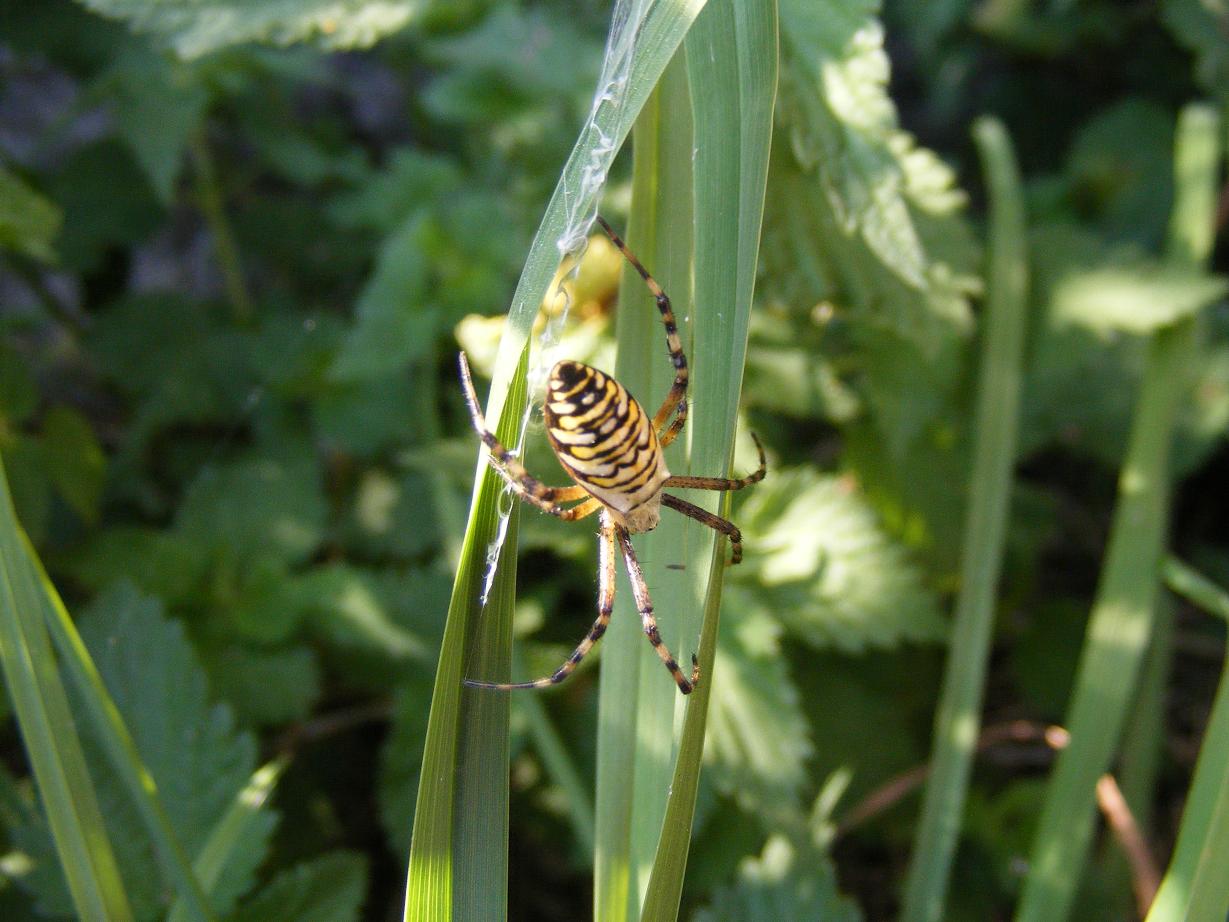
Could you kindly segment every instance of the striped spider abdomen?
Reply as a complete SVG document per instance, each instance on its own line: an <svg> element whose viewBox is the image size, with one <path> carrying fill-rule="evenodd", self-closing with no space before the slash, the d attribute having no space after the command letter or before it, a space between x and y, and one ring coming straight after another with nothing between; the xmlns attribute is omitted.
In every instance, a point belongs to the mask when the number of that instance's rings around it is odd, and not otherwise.
<svg viewBox="0 0 1229 922"><path fill-rule="evenodd" d="M619 382L597 369L576 361L557 362L549 376L544 412L549 441L562 466L573 479L608 510L615 521L633 534L655 529L660 519L661 488L670 476L658 435L642 407Z"/></svg>

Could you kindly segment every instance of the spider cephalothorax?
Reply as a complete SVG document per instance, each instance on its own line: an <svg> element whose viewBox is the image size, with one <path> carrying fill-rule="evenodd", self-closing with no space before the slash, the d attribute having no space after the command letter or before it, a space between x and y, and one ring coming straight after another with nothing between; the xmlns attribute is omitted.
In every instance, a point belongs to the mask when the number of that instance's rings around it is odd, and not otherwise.
<svg viewBox="0 0 1229 922"><path fill-rule="evenodd" d="M651 420L623 385L599 370L578 362L562 360L551 371L544 410L549 441L558 459L577 485L566 487L548 487L529 474L485 426L464 354L460 358L463 387L475 428L490 452L491 463L524 500L563 520L577 520L600 511L599 554L599 614L591 629L565 663L551 675L530 682L505 683L465 680L469 686L500 689L539 688L563 682L607 628L614 600L616 544L623 555L644 631L684 695L693 691L700 672L694 656L690 678L684 674L660 637L647 587L629 535L652 530L659 522L661 505L668 506L730 537L733 565L742 561L741 532L730 522L662 490L669 487L723 491L738 490L764 479L767 464L758 439L759 467L753 475L740 479L671 476L662 451L682 430L687 414L688 368L668 296L600 216L597 221L645 281L655 299L663 321L675 377L671 390ZM579 501L567 509L558 504Z"/></svg>

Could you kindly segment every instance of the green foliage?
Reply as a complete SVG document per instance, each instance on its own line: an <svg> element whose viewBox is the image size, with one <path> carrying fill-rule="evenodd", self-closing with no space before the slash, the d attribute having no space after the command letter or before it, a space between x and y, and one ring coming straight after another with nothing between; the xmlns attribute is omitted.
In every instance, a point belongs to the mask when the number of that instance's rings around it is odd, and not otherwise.
<svg viewBox="0 0 1229 922"><path fill-rule="evenodd" d="M272 880L256 898L244 904L231 918L233 922L257 922L272 918L284 919L288 922L347 922L359 919L366 882L365 862L361 856L351 853L339 852L326 855L284 871Z"/></svg>
<svg viewBox="0 0 1229 922"><path fill-rule="evenodd" d="M749 540L745 566L731 573L730 593L741 609L773 614L796 636L815 647L859 651L875 646L886 647L906 641L936 641L945 635L936 595L924 583L921 571L904 548L885 533L865 499L856 494L853 482L800 469L779 469L738 508L738 519Z"/></svg>
<svg viewBox="0 0 1229 922"><path fill-rule="evenodd" d="M0 246L45 262L54 261L53 244L60 228L63 217L61 210L51 201L41 195L10 170L0 166Z"/></svg>

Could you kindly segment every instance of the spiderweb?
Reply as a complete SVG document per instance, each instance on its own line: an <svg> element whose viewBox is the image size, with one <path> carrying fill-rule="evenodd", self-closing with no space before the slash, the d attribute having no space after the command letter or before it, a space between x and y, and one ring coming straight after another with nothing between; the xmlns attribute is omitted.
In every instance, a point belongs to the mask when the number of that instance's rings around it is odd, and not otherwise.
<svg viewBox="0 0 1229 922"><path fill-rule="evenodd" d="M653 4L653 0L616 0L601 71L591 106L578 140L577 149L589 151L575 180L560 185L566 223L555 241L560 261L571 258L572 264L549 296L559 308L548 311L546 321L536 340L536 357L528 371L529 398L512 451L520 457L532 417L538 410L548 371L553 365L572 300L565 286L577 275L610 168L636 110L628 104L631 70L638 37ZM494 580L498 558L506 538L510 513L515 499L509 488L502 496L496 533L487 549L481 602L485 606Z"/></svg>

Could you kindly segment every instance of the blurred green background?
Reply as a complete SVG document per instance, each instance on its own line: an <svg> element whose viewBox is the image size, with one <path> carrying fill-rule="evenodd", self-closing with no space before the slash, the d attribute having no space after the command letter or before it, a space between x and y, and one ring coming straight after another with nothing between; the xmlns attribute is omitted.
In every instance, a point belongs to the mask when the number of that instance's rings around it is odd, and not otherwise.
<svg viewBox="0 0 1229 922"><path fill-rule="evenodd" d="M0 8L0 444L16 510L164 790L185 845L199 846L211 821L263 760L285 755L289 764L221 904L228 919L289 918L288 893L326 920L398 918L431 686L477 454L455 374L458 347L486 374L531 235L591 102L610 12L605 3L560 0L303 4L13 1ZM840 822L864 796L926 761L961 550L983 285L984 194L968 124L988 112L1007 124L1024 174L1032 281L1018 461L984 723L1062 721L1102 556L1148 332L1205 305L1202 348L1178 427L1172 547L1222 585L1228 582L1229 313L1219 277L1158 271L1173 195L1172 137L1178 108L1195 98L1223 104L1229 66L1229 10L1215 0L829 3L839 48L782 15L780 87L743 407L773 459L769 478L733 505L748 546L744 565L727 573L717 686L681 918L737 905L748 879L771 891L780 815L804 809L828 832L810 918L895 919L919 801L912 793L849 829ZM1003 919L1017 897L1052 754L1041 744L1001 743L979 756L953 872L950 920ZM566 920L589 914L591 859L523 708L514 708L509 919ZM522 514L516 612L518 676L551 672L592 623L596 582L593 529ZM1178 606L1149 842L1161 863L1171 847L1224 651L1224 625ZM0 916L13 920L72 916L14 722L0 736ZM575 287L563 351L611 370L618 253L595 239ZM160 918L167 907L138 824L115 781L100 771L100 798L137 918ZM563 688L538 698L570 769L592 784L597 671L588 662ZM1085 879L1078 918L1133 919L1130 890L1108 858ZM631 157L618 161L602 212L624 227ZM553 469L539 428L526 448L530 470Z"/></svg>

